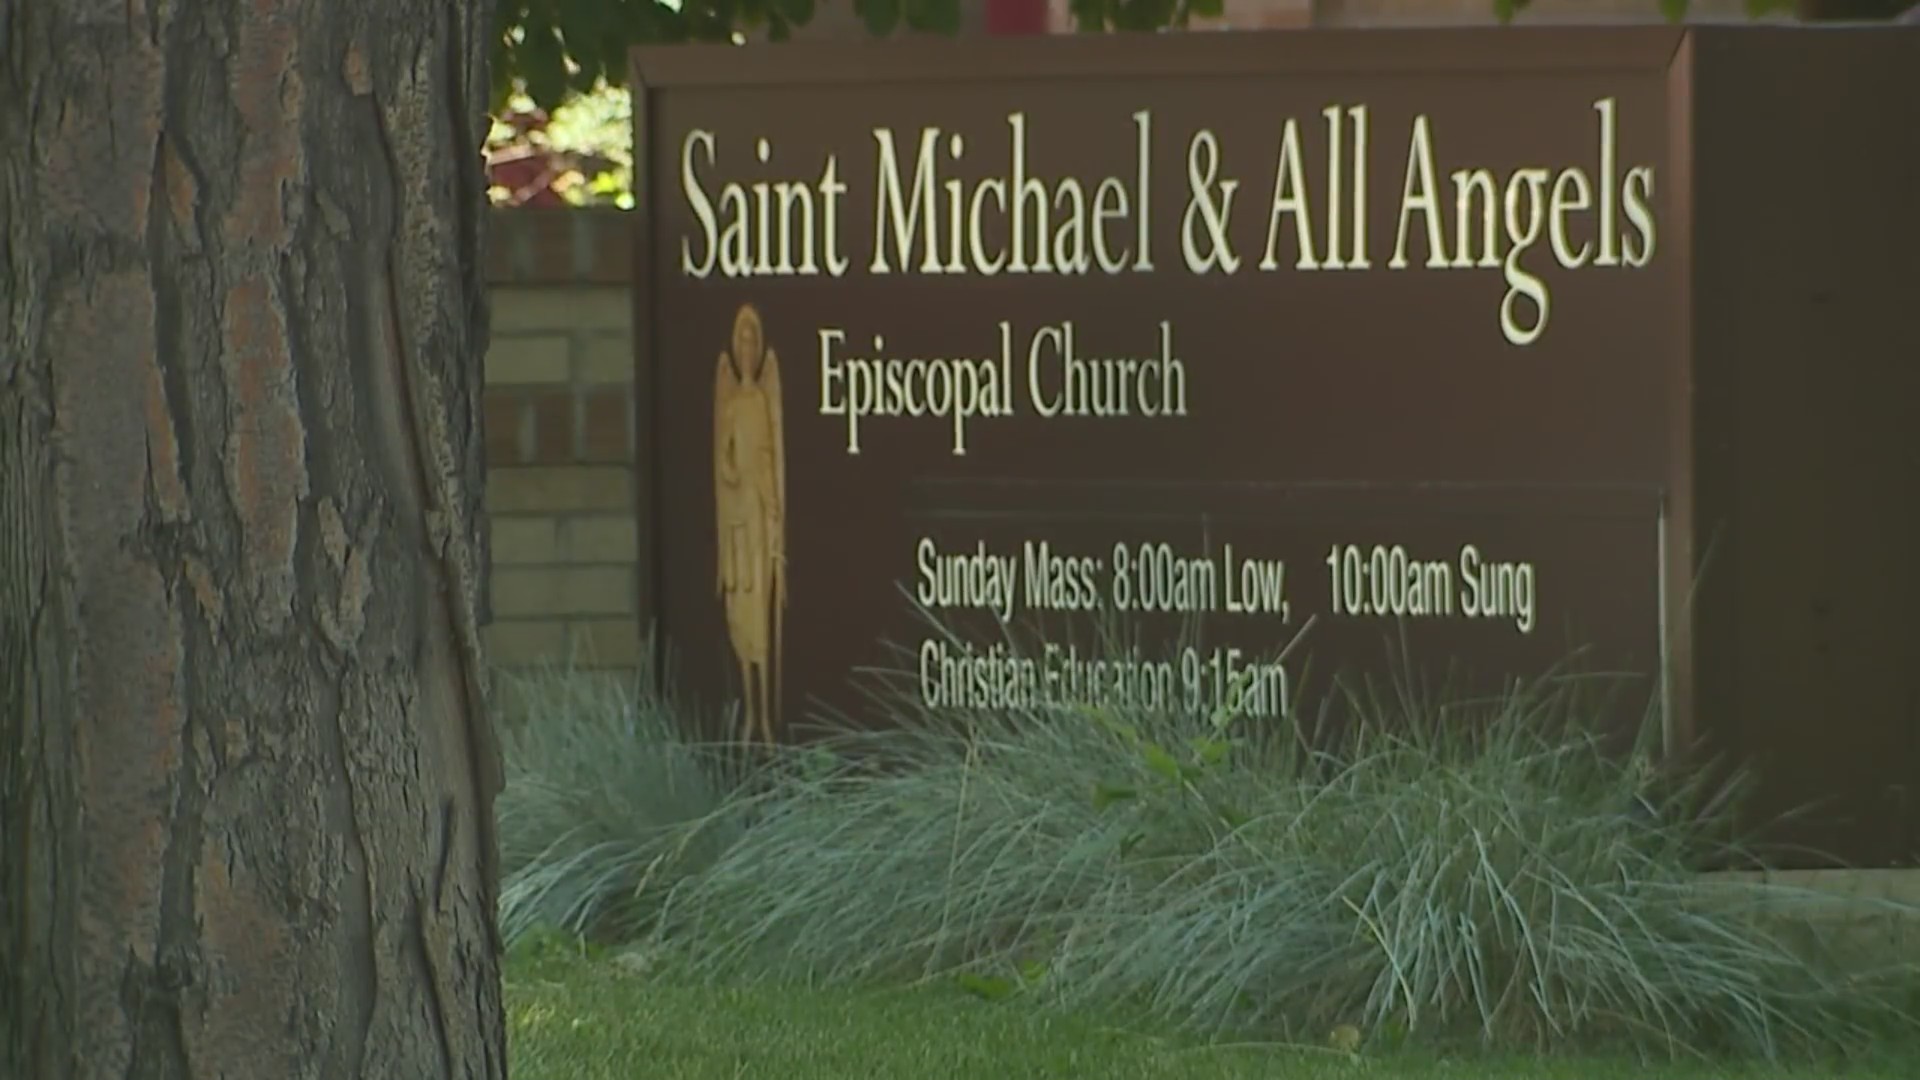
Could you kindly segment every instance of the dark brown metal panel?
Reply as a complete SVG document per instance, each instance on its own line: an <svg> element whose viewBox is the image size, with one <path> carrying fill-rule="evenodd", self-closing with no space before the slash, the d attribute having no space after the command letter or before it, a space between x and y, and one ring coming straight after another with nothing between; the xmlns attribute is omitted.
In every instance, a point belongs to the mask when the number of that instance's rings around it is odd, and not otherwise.
<svg viewBox="0 0 1920 1080"><path fill-rule="evenodd" d="M1919 775L1920 696L1920 579L1914 570L1920 545L1920 322L1913 314L1920 264L1920 34L1904 30L1848 29L1819 32L1702 30L1696 36L1694 317L1696 321L1697 529L1711 541L1699 628L1701 716L1762 778L1755 824L1784 813L1808 811L1768 827L1768 838L1867 865L1910 864L1916 849L1912 788Z"/></svg>
<svg viewBox="0 0 1920 1080"><path fill-rule="evenodd" d="M858 707L848 675L888 659L877 639L903 642L933 696L1014 670L946 655L907 607L931 550L966 572L1002 559L1022 591L1007 613L1070 646L1089 637L1080 570L1110 616L1132 563L1208 582L1206 637L1243 657L1268 656L1305 632L1291 689L1311 695L1329 670L1377 671L1387 641L1402 640L1417 661L1498 677L1543 672L1579 645L1589 666L1630 677L1608 720L1625 727L1650 696L1668 703L1673 741L1699 737L1762 768L1764 810L1827 797L1828 809L1774 835L1868 863L1896 862L1914 850L1920 719L1915 441L1919 204L1920 36L1907 31L1632 28L1474 31L1377 31L649 50L635 54L641 219L636 309L647 612L658 619L698 689L728 695L756 677L740 655L778 654L780 712ZM1450 171L1485 167L1502 186L1520 169L1579 167L1616 210L1628 169L1653 170L1648 208L1659 238L1645 267L1554 264L1544 238L1525 255L1552 297L1547 330L1525 345L1502 334L1500 268L1431 269L1417 220L1407 267L1391 267L1417 116L1428 125L1443 216L1452 218ZM1108 237L1128 248L1143 204L1153 266L1128 253L1112 273L875 272L879 131L891 132L908 175L926 129L941 181L924 213L1015 167L1044 182L1050 207L1069 176L1085 201L1105 177L1134 199ZM817 190L832 159L843 275L686 273L681 259L706 243L683 184L682 153L695 131L713 139L696 172L704 191L791 179ZM1008 416L876 417L848 426L849 359L961 358L1002 389ZM1184 372L1185 411L1176 417L1042 417L1030 374L1061 358L1159 360L1163 349ZM1367 267L1298 269L1289 228L1274 269L1260 270L1279 151L1292 118L1320 256L1365 221ZM1191 185L1240 180L1227 237L1247 264L1231 274L1182 266ZM1487 559L1527 565L1528 615L1474 616L1465 586ZM774 645L722 570L723 536L741 566L785 582L789 602ZM737 316L749 306L778 361L778 389L731 360ZM777 528L739 509L770 491L733 454L782 463ZM962 605L942 613L981 652L1004 630L996 612ZM1242 610L1221 591L1286 568L1272 610ZM1357 183L1351 107L1367 107L1366 183ZM1572 218L1571 247L1600 240L1595 212ZM1132 613L1165 642L1182 616ZM1609 101L1615 141L1601 148L1598 101ZM1062 587L1027 591L1026 583L1064 567Z"/></svg>
<svg viewBox="0 0 1920 1080"><path fill-rule="evenodd" d="M632 481L636 521L636 613L644 633L658 631L662 547L660 543L659 471L664 465L666 448L660 441L656 332L660 291L655 256L658 187L651 182L643 155L653 142L652 95L644 69L637 59L630 65L629 80L635 151L634 175L639 185L633 216L634 249L631 281L632 337L635 353L633 392L636 458ZM664 670L665 639L656 632L651 640L657 670Z"/></svg>
<svg viewBox="0 0 1920 1080"><path fill-rule="evenodd" d="M1698 561L1699 542L1694 529L1695 481L1694 471L1693 368L1696 329L1692 312L1694 223L1694 38L1684 36L1670 61L1667 73L1668 157L1665 183L1667 223L1666 271L1674 296L1675 324L1666 376L1669 452L1666 489L1661 512L1664 687L1665 750L1670 762L1686 762L1701 740L1694 709L1697 612L1693 570Z"/></svg>
<svg viewBox="0 0 1920 1080"><path fill-rule="evenodd" d="M785 714L853 704L847 674L882 660L874 639L928 640L900 594L921 581L924 543L955 559L982 550L1014 561L1025 583L1064 556L1093 572L1108 615L1137 563L1210 576L1205 634L1248 655L1270 655L1307 630L1296 654L1318 670L1383 670L1387 644L1401 640L1423 667L1472 670L1484 687L1574 661L1626 680L1613 722L1637 723L1658 688L1662 626L1660 521L1676 437L1670 374L1682 348L1680 298L1667 252L1672 189L1656 181L1647 209L1659 234L1648 266L1557 266L1544 231L1517 264L1550 290L1547 330L1525 345L1503 335L1500 266L1430 269L1423 219L1409 216L1408 265L1392 266L1415 131L1427 132L1447 248L1459 245L1451 171L1485 168L1499 190L1520 170L1541 168L1539 198L1565 169L1581 169L1590 199L1563 239L1592 259L1635 229L1622 190L1632 168L1668 169L1668 65L1680 34L1660 28L1546 33L1389 32L1241 35L885 47L643 51L637 66L649 76L642 178L653 231L655 434L660 618L696 687L738 688L740 636L720 595L713 398L737 312L751 304L780 362L789 604L779 650ZM933 150L944 175L969 185L1010 168L1018 114L1025 171L1044 180L1113 178L1150 208L1151 269L1065 274L875 274L877 129L893 132L909 165L921 130L938 128ZM845 276L685 274L681 242L705 246L682 184L682 151L696 130L714 139L702 182L818 179L830 155L845 187L834 234L852 261ZM834 394L821 331L845 332L833 356L991 358L1019 414L970 420L962 455L949 422L876 417L862 423L857 454L845 418L821 414ZM1070 350L1079 358L1178 359L1185 373L1186 411L1176 418L1041 417L1026 373ZM1356 220L1368 237L1365 268L1299 269L1289 224L1272 270L1260 270L1286 121L1293 119L1318 256L1327 258L1332 214L1350 260ZM1227 235L1245 263L1237 273L1196 273L1181 260L1191 186L1214 166L1241 184ZM1288 578L1276 610L1248 611L1229 592L1282 564ZM1040 591L1022 594L1015 621L1089 627ZM1355 106L1366 106L1365 189L1357 183ZM1181 616L1127 613L1168 633ZM1193 157L1204 131L1218 162ZM1524 185L1511 224L1529 219Z"/></svg>

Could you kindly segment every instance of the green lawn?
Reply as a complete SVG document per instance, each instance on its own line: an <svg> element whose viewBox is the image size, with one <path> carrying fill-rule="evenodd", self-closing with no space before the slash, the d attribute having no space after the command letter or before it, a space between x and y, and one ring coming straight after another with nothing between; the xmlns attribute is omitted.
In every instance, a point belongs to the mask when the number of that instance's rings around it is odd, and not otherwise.
<svg viewBox="0 0 1920 1080"><path fill-rule="evenodd" d="M1037 1011L1015 1000L989 1002L958 991L820 991L761 985L716 987L622 964L549 952L515 956L505 974L514 1080L925 1080L1050 1078L1208 1080L1320 1080L1324 1078L1511 1078L1515 1080L1699 1080L1736 1077L1812 1080L1823 1075L1907 1080L1920 1074L1920 1052L1876 1054L1874 1062L1840 1069L1644 1065L1624 1060L1445 1060L1429 1057L1348 1055L1324 1049L1206 1047L1117 1029L1093 1019Z"/></svg>

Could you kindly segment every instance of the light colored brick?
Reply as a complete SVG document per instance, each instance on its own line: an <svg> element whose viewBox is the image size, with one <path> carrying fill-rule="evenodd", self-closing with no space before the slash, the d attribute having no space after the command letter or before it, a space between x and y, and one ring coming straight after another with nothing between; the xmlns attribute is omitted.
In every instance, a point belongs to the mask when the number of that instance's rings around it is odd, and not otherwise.
<svg viewBox="0 0 1920 1080"><path fill-rule="evenodd" d="M543 334L529 335L515 334L495 337L487 354L484 373L486 384L495 386L537 383L566 383L570 376L571 338L562 334Z"/></svg>
<svg viewBox="0 0 1920 1080"><path fill-rule="evenodd" d="M491 663L503 666L526 666L548 661L557 662L565 660L567 644L566 624L557 620L512 620L495 622L484 629L485 646Z"/></svg>
<svg viewBox="0 0 1920 1080"><path fill-rule="evenodd" d="M1909 868L1888 871L1888 880L1886 886L1888 896L1895 901L1914 908L1913 918L1920 919L1920 869Z"/></svg>
<svg viewBox="0 0 1920 1080"><path fill-rule="evenodd" d="M593 331L629 331L631 323L631 301L629 291L624 287L505 287L492 290L492 331L497 334L524 332L588 330Z"/></svg>
<svg viewBox="0 0 1920 1080"><path fill-rule="evenodd" d="M492 522L491 549L493 562L498 565L554 563L560 561L560 548L558 540L558 521L548 517L493 517Z"/></svg>
<svg viewBox="0 0 1920 1080"><path fill-rule="evenodd" d="M560 720L567 714L613 711L625 715L638 689L633 667L589 666L566 654L542 663L509 673L509 677L496 680L498 707L495 714L535 724Z"/></svg>
<svg viewBox="0 0 1920 1080"><path fill-rule="evenodd" d="M1920 907L1901 910L1893 905L1911 904L1920 891L1920 869L1866 870L1824 869L1708 874L1707 880L1770 884L1783 890L1763 907L1791 916L1782 928L1795 935L1823 936L1830 944L1878 959L1901 958L1920 961ZM1833 897L1828 905L1816 900L1809 907L1807 893Z"/></svg>
<svg viewBox="0 0 1920 1080"><path fill-rule="evenodd" d="M637 524L632 515L571 518L561 525L561 548L567 561L574 563L603 563L632 564L637 557Z"/></svg>
<svg viewBox="0 0 1920 1080"><path fill-rule="evenodd" d="M557 466L551 467L500 468L490 471L487 486L488 509L495 514L527 514L623 510L632 508L632 474L628 466Z"/></svg>
<svg viewBox="0 0 1920 1080"><path fill-rule="evenodd" d="M636 667L640 660L641 635L638 621L631 619L595 619L578 621L569 625L569 656L574 664L586 667Z"/></svg>
<svg viewBox="0 0 1920 1080"><path fill-rule="evenodd" d="M589 568L497 569L491 578L493 611L502 618L571 615L625 615L633 611L635 601L632 570L627 567L593 567Z"/></svg>
<svg viewBox="0 0 1920 1080"><path fill-rule="evenodd" d="M491 575L491 605L495 618L532 615L549 616L553 614L558 571L553 569L531 570L507 568L495 568Z"/></svg>
<svg viewBox="0 0 1920 1080"><path fill-rule="evenodd" d="M590 385L629 384L633 383L635 362L632 337L627 333L603 333L583 336L577 340L576 356L579 362L573 377L577 382Z"/></svg>
<svg viewBox="0 0 1920 1080"><path fill-rule="evenodd" d="M636 606L633 568L624 566L617 568L605 567L570 569L562 572L561 601L569 614L631 614Z"/></svg>

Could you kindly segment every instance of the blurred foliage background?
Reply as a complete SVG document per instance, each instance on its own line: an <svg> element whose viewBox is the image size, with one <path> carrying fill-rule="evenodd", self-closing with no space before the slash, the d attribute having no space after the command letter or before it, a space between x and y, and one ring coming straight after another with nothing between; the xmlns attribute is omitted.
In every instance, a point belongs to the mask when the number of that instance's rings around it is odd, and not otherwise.
<svg viewBox="0 0 1920 1080"><path fill-rule="evenodd" d="M693 42L745 45L748 41L782 41L814 20L821 2L849 4L867 30L878 37L904 33L955 34L963 25L963 7L982 0L501 0L493 59L493 124L487 147L491 197L500 206L610 206L632 208L631 102L625 88L627 51L635 44ZM1186 27L1191 19L1220 17L1225 0L1068 0L1073 27L1082 32L1148 32ZM1758 17L1790 11L1806 20L1883 20L1920 9L1912 0L1746 0L1748 14ZM1686 18L1689 0L1644 0L1671 21ZM1530 0L1486 0L1502 22L1525 11Z"/></svg>

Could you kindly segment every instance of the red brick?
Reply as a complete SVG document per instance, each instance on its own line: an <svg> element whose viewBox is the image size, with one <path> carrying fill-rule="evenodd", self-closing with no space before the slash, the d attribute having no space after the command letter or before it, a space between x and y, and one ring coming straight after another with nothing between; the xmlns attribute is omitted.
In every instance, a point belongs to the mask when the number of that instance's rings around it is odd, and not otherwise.
<svg viewBox="0 0 1920 1080"><path fill-rule="evenodd" d="M607 388L588 392L584 398L582 414L581 461L593 463L627 462L631 459L632 451L630 435L630 394L623 388Z"/></svg>
<svg viewBox="0 0 1920 1080"><path fill-rule="evenodd" d="M547 392L533 396L531 401L534 433L533 463L545 465L570 463L575 460L576 449L574 396L569 392Z"/></svg>
<svg viewBox="0 0 1920 1080"><path fill-rule="evenodd" d="M483 392L482 405L486 458L489 465L515 465L524 463L526 453L527 395L519 391L488 389Z"/></svg>
<svg viewBox="0 0 1920 1080"><path fill-rule="evenodd" d="M493 211L488 248L488 278L493 284L576 284L625 285L631 278L632 242L631 218L628 212L607 208L514 208Z"/></svg>

